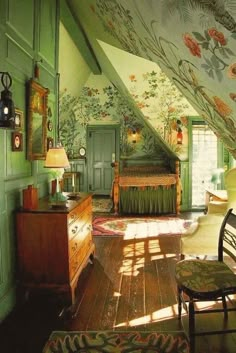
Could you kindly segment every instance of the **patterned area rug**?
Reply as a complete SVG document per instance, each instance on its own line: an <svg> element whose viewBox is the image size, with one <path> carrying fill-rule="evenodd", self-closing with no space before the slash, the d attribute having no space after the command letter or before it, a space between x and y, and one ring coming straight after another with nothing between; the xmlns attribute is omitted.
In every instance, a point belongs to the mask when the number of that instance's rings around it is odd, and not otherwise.
<svg viewBox="0 0 236 353"><path fill-rule="evenodd" d="M167 333L133 332L108 332L104 331L96 332L66 332L55 331L51 335L43 350L43 353L89 353L139 353L143 352L154 353L189 353L189 347L188 342L185 336L182 332Z"/></svg>
<svg viewBox="0 0 236 353"><path fill-rule="evenodd" d="M96 213L110 213L112 209L113 205L113 203L111 199L109 198L97 198L93 197L92 200L92 211Z"/></svg>
<svg viewBox="0 0 236 353"><path fill-rule="evenodd" d="M93 236L108 236L113 235L122 236L126 239L143 238L155 236L172 235L177 235L188 234L193 231L193 220L186 220L174 217L150 217L146 218L142 217L95 217L93 220Z"/></svg>

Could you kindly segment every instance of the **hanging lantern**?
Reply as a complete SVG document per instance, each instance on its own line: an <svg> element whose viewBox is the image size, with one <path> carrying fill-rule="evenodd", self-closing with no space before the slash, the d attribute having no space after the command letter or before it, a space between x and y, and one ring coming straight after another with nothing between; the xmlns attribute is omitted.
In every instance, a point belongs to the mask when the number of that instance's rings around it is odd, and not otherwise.
<svg viewBox="0 0 236 353"><path fill-rule="evenodd" d="M9 73L7 72L0 72L0 74L2 74L1 78L1 82L4 89L1 93L0 106L0 127L14 127L15 116L15 112L14 103L12 99L12 94L10 90L8 89L11 87L12 83L12 79Z"/></svg>

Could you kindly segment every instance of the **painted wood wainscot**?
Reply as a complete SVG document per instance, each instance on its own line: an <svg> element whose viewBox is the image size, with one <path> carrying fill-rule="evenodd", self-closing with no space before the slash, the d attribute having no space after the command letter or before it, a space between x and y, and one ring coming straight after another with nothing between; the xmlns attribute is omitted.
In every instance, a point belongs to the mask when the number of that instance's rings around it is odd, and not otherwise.
<svg viewBox="0 0 236 353"><path fill-rule="evenodd" d="M75 290L79 276L88 262L93 260L95 247L92 237L92 194L84 193L79 193L79 197L75 200L67 200L65 208L51 208L47 198L39 200L38 209L30 210L21 209L16 212L17 236L18 262L18 272L20 288L27 292L32 290L43 289L54 292L66 305L73 305L75 302Z"/></svg>

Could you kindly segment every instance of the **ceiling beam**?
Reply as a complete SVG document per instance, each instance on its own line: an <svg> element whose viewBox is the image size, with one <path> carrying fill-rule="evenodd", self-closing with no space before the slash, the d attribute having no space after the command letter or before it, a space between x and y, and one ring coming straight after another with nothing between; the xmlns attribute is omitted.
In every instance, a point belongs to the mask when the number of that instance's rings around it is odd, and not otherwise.
<svg viewBox="0 0 236 353"><path fill-rule="evenodd" d="M60 19L66 29L71 37L76 46L93 73L94 74L101 74L101 69L95 54L89 41L78 19L73 14L66 0L60 0Z"/></svg>

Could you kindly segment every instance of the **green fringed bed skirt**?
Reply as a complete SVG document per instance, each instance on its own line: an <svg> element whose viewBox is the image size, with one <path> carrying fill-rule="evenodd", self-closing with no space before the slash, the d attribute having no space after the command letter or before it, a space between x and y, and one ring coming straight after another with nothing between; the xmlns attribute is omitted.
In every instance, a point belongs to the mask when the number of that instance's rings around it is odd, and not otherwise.
<svg viewBox="0 0 236 353"><path fill-rule="evenodd" d="M136 187L130 187L126 189L120 189L119 210L120 213L145 214L169 214L176 213L176 185L172 185L168 187L159 186L158 188L147 187L142 190Z"/></svg>

